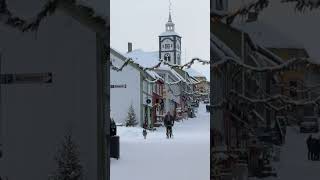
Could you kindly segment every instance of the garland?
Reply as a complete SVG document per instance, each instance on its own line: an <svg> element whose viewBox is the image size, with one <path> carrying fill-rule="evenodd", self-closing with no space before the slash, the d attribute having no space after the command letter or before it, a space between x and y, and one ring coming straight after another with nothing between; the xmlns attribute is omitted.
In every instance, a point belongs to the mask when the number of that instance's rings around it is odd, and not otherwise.
<svg viewBox="0 0 320 180"><path fill-rule="evenodd" d="M320 0L283 0L280 2L285 3L295 3L295 9L301 12L303 12L307 7L310 10L316 9L320 7Z"/></svg>
<svg viewBox="0 0 320 180"><path fill-rule="evenodd" d="M198 61L199 62L203 64L201 65L209 65L210 63L210 61L199 59L201 58L192 58L191 61L190 61L183 65L175 65L168 62L162 59L159 59L159 61L156 65L149 67L143 67L139 65L139 68L144 71L150 70L154 70L160 67L161 63L162 64L169 66L172 70L172 68L185 69L183 68L187 69L191 68L191 67L194 63L194 62ZM133 64L138 65L138 64L134 62L132 58L127 58L124 63L119 67L114 66L110 60L110 65L112 69L113 70L118 72L124 70L122 69L130 64Z"/></svg>
<svg viewBox="0 0 320 180"><path fill-rule="evenodd" d="M227 24L231 24L237 16L242 15L240 16L244 16L247 15L250 11L254 10L255 12L259 12L268 7L269 5L269 0L258 0L254 1L249 4L248 5L238 9L234 12L229 14L223 15L217 15L213 13L211 13L211 17L215 19L215 20L219 20L226 19Z"/></svg>
<svg viewBox="0 0 320 180"><path fill-rule="evenodd" d="M12 12L8 9L7 2L6 0L0 0L0 16L1 16L5 17L1 19L2 22L7 25L11 27L19 30L23 32L32 31L37 31L42 21L47 17L55 13L60 2L61 3L69 3L74 6L76 6L83 9L96 21L105 25L106 25L106 21L103 18L94 16L94 10L91 8L76 4L76 0L49 0L43 7L41 11L37 13L35 17L31 18L34 21L29 22L26 20L17 16L14 16Z"/></svg>
<svg viewBox="0 0 320 180"><path fill-rule="evenodd" d="M232 24L234 20L238 15L243 16L247 15L250 11L255 11L255 12L259 13L263 10L269 6L270 0L255 0L257 1L253 1L247 5L238 9L235 11L229 14L223 15L216 14L212 11L211 16L212 17L214 21L221 21L221 20L225 19L227 24ZM295 10L302 12L303 12L307 9L311 10L318 9L320 6L320 0L281 0L281 3L295 3Z"/></svg>
<svg viewBox="0 0 320 180"><path fill-rule="evenodd" d="M302 66L306 68L319 67L320 67L320 64L315 63L311 61L307 58L294 58L285 62L281 64L270 67L257 67L249 65L243 63L239 60L231 57L225 57L223 60L212 63L211 66L215 71L221 67L227 64L232 64L236 66L239 66L245 69L249 72L278 72L292 68L297 68Z"/></svg>

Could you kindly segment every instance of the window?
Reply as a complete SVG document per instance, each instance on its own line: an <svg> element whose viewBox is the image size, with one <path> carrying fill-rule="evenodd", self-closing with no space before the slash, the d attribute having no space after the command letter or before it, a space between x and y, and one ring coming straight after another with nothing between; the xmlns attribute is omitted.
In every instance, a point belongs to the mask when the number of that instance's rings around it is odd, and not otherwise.
<svg viewBox="0 0 320 180"><path fill-rule="evenodd" d="M289 87L292 88L294 88L290 90L290 96L293 97L297 97L297 91L296 90L297 86L297 82L295 81L290 81L289 83Z"/></svg>
<svg viewBox="0 0 320 180"><path fill-rule="evenodd" d="M164 60L170 62L170 54L168 53L167 52L164 56Z"/></svg>
<svg viewBox="0 0 320 180"><path fill-rule="evenodd" d="M143 81L143 91L147 92L148 88L148 85L146 81Z"/></svg>
<svg viewBox="0 0 320 180"><path fill-rule="evenodd" d="M156 93L157 84L155 82L153 85L153 92Z"/></svg>
<svg viewBox="0 0 320 180"><path fill-rule="evenodd" d="M223 4L223 0L216 0L216 9L219 10L223 10L224 9Z"/></svg>

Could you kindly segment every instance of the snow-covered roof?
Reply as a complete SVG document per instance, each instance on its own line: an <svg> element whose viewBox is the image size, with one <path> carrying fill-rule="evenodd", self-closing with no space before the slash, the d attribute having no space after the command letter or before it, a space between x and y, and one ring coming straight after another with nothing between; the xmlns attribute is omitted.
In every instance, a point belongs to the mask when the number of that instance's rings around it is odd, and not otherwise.
<svg viewBox="0 0 320 180"><path fill-rule="evenodd" d="M193 77L198 76L202 76L204 75L192 68L188 68L190 69L186 69L187 73L191 76Z"/></svg>
<svg viewBox="0 0 320 180"><path fill-rule="evenodd" d="M159 52L157 51L146 52L141 49L136 49L126 54L126 55L128 58L132 58L133 61L143 67L150 67L154 66L159 63ZM179 80L184 80L184 78L178 74L175 70L170 68L169 66L161 64L159 68L157 69L162 70L166 70L170 72Z"/></svg>
<svg viewBox="0 0 320 180"><path fill-rule="evenodd" d="M235 28L245 32L249 34L252 39L258 44L267 48L304 48L304 46L300 43L294 40L293 39L293 38L278 31L275 28L268 24L264 22L260 21L254 21L256 22L244 23L234 23L232 26Z"/></svg>
<svg viewBox="0 0 320 180"><path fill-rule="evenodd" d="M211 44L210 48L216 53L221 57L225 57L226 56L235 58L239 59L239 58L234 51L230 48L222 41L215 35L212 32L210 35L210 40Z"/></svg>
<svg viewBox="0 0 320 180"><path fill-rule="evenodd" d="M160 36L170 36L175 35L180 37L181 36L177 33L173 31L166 31L162 33L161 32Z"/></svg>
<svg viewBox="0 0 320 180"><path fill-rule="evenodd" d="M154 79L159 79L163 80L163 78L158 74L154 71L150 70L146 70L147 73Z"/></svg>
<svg viewBox="0 0 320 180"><path fill-rule="evenodd" d="M146 52L141 49L137 49L125 54L126 57L131 58L132 58L133 61L144 67L150 67L156 65L158 62L159 64L159 53L158 51Z"/></svg>

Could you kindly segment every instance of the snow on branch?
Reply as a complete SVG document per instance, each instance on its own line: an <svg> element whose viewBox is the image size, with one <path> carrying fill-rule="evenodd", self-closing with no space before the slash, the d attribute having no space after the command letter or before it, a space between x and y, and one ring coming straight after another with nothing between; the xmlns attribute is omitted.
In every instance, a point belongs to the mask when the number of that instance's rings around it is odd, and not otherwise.
<svg viewBox="0 0 320 180"><path fill-rule="evenodd" d="M295 6L296 10L300 11L301 12L308 8L310 10L316 9L320 7L320 0L283 0L280 2L285 3L295 3Z"/></svg>
<svg viewBox="0 0 320 180"><path fill-rule="evenodd" d="M140 70L144 71L146 72L151 70L155 70L160 67L161 63L162 64L169 66L171 68L177 68L181 69L186 68L190 68L194 63L196 61L201 62L203 66L204 65L210 64L210 62L199 58L192 58L191 61L190 61L183 65L174 65L170 63L163 60L164 59L159 59L159 63L156 64L156 65L149 67L143 67L133 61L132 58L127 58L123 64L119 67L114 66L111 61L110 59L110 65L111 69L118 72L122 71L124 67L128 66L129 64L133 64L138 66ZM178 83L183 82L187 84L192 85L198 84L203 82L204 81L194 82L189 82L182 78L180 80L172 82L165 82L166 84L171 85L180 84ZM160 80L164 81L158 77L157 77L153 80L144 79L150 83L155 83Z"/></svg>
<svg viewBox="0 0 320 180"><path fill-rule="evenodd" d="M59 5L64 3L68 3L68 4L81 9L87 12L87 13L93 20L103 23L101 24L106 24L106 21L101 17L97 17L93 9L80 4L76 4L76 0L48 0L43 7L42 10L35 15L30 22L20 17L16 16L8 9L7 0L0 0L0 22L7 25L11 27L19 30L23 32L32 31L37 31L39 27L41 22L47 17L55 13Z"/></svg>
<svg viewBox="0 0 320 180"><path fill-rule="evenodd" d="M270 0L255 0L250 3L244 6L239 8L233 12L228 14L222 15L217 14L213 12L211 15L214 19L219 20L226 19L226 23L228 24L232 24L234 20L238 15L243 16L247 15L250 11L254 11L258 13L259 13L263 10L269 6ZM302 12L306 9L312 10L317 9L320 7L320 0L281 0L281 3L295 3L295 9L301 12Z"/></svg>
<svg viewBox="0 0 320 180"><path fill-rule="evenodd" d="M267 107L269 107L274 110L277 111L285 110L286 109L290 106L295 105L293 106L306 105L312 104L316 105L319 105L320 101L320 96L314 99L310 100L303 99L299 100L293 100L289 97L284 95L279 94L271 96L264 98L251 98L244 95L240 94L234 90L230 90L229 94L230 96L232 95L237 97L252 105L257 104L263 104ZM224 108L229 104L230 100L226 99L224 99L210 106L214 109L219 109ZM281 107L277 107L271 104L273 102L279 102L281 105Z"/></svg>
<svg viewBox="0 0 320 180"><path fill-rule="evenodd" d="M303 64L303 67L309 67L313 66L320 67L320 64L315 63L311 61L307 58L294 58L283 63L278 65L275 65L271 67L257 67L245 64L238 59L233 58L229 57L225 57L222 61L219 61L215 62L212 64L211 65L214 69L219 67L225 64L233 64L237 66L241 66L241 67L254 72L276 72L286 70L296 65L302 66Z"/></svg>
<svg viewBox="0 0 320 180"><path fill-rule="evenodd" d="M211 13L211 16L219 20L224 19L226 19L227 24L231 24L237 16L241 15L242 16L247 15L250 11L254 10L255 12L259 12L268 7L269 5L269 0L255 0L250 3L242 7L241 7L235 11L229 14L223 15L217 15L213 13Z"/></svg>
<svg viewBox="0 0 320 180"><path fill-rule="evenodd" d="M154 70L160 67L161 63L162 64L169 66L171 68L175 68L182 69L187 68L185 69L191 68L191 67L194 63L194 62L198 61L199 62L203 64L201 65L209 65L210 63L210 61L199 59L201 58L192 58L191 61L190 61L183 65L175 65L168 62L162 59L159 59L159 62L153 66L149 67L144 67L140 66L143 71L150 70ZM122 69L126 66L130 64L137 64L131 59L133 58L128 58L124 61L126 62L120 67L113 66L111 62L110 63L112 67L112 70L118 71L122 71Z"/></svg>
<svg viewBox="0 0 320 180"><path fill-rule="evenodd" d="M284 95L279 95L281 94L271 96L266 98L256 99L251 98L243 95L233 90L229 91L230 95L235 95L240 98L250 102L253 103L266 103L278 100L281 102L292 105L303 105L314 104L318 104L319 99L320 101L320 96L315 99L311 100L292 100L291 98Z"/></svg>

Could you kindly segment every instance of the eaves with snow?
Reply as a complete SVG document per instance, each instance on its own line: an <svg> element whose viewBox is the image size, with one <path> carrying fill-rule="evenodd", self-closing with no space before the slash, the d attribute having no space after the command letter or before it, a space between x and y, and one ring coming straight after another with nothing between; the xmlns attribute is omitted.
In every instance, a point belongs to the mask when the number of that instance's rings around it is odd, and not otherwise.
<svg viewBox="0 0 320 180"><path fill-rule="evenodd" d="M159 51L154 51L146 52L141 49L137 49L125 54L126 57L131 58L132 58L133 61L143 67L150 67L154 66L159 63ZM162 63L158 69L159 70L164 70L169 72L175 76L178 80L181 80L185 82L187 81L187 78L182 77L180 74L173 69L166 65L163 64ZM194 73L197 73L195 72L197 71L193 70ZM188 72L187 73L190 75Z"/></svg>
<svg viewBox="0 0 320 180"><path fill-rule="evenodd" d="M231 25L236 28L249 34L253 41L258 44L266 48L285 48L300 49L304 49L304 45L300 43L288 35L276 30L276 28L271 25L260 20L256 20L258 21L251 22L245 23L247 22L236 22Z"/></svg>
<svg viewBox="0 0 320 180"><path fill-rule="evenodd" d="M168 31L161 33L160 36L172 36L173 35L181 37L179 34L173 31Z"/></svg>
<svg viewBox="0 0 320 180"><path fill-rule="evenodd" d="M62 12L71 17L75 19L83 25L86 26L94 31L103 35L108 35L109 15L109 11L108 4L99 0L66 0L62 1L54 0L35 0L29 1L27 6L22 6L20 1L6 0L8 10L13 14L11 16L7 15L0 18L0 23L8 24L8 21L16 21L20 20L23 21L15 24L11 23L10 26L20 30L26 26L35 23L40 22L39 27L40 29L42 21L45 21L50 18L51 15Z"/></svg>

